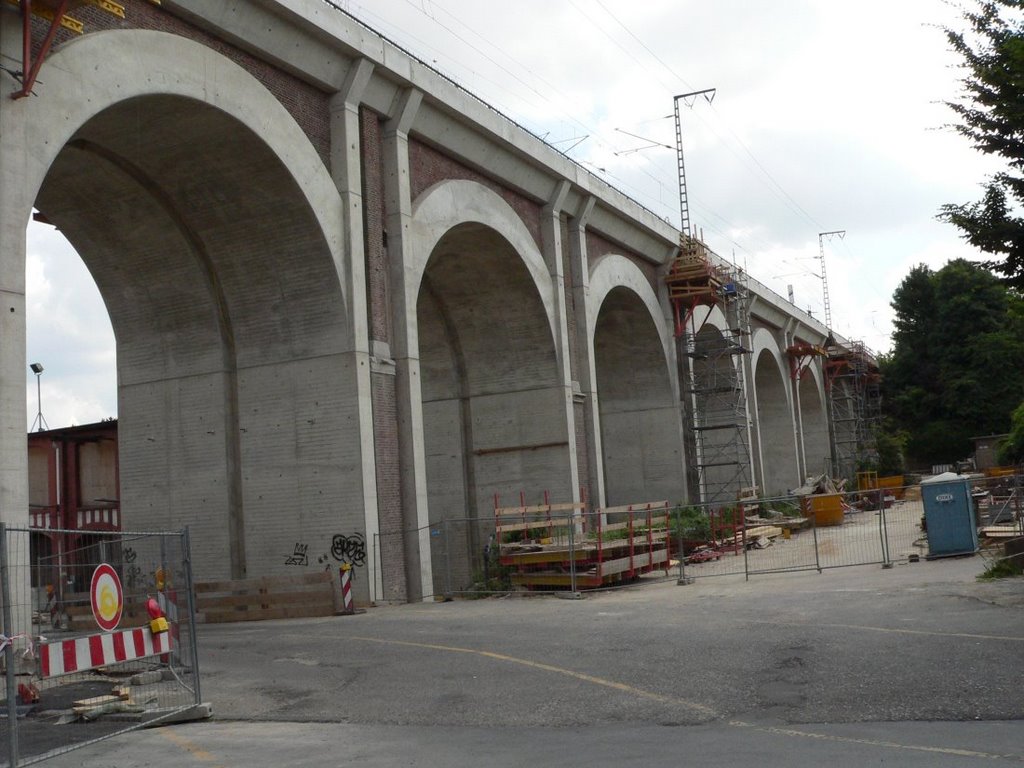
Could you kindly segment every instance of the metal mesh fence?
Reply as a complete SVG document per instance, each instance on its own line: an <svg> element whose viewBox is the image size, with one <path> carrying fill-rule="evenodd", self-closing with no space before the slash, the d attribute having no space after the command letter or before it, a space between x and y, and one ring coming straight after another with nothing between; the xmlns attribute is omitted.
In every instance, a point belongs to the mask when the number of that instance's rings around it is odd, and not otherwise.
<svg viewBox="0 0 1024 768"><path fill-rule="evenodd" d="M400 538L406 548L429 539L435 596L471 597L513 591L573 593L579 590L612 588L670 577L684 583L694 578L735 575L751 576L789 571L818 570L872 564L885 566L931 556L920 485L766 498L752 498L737 502L670 506L664 502L585 511L580 503L501 508L493 519L448 519L421 530L381 535ZM969 480L973 521L983 543L1024 534L1020 475Z"/></svg>
<svg viewBox="0 0 1024 768"><path fill-rule="evenodd" d="M8 701L7 718L2 721L9 765L29 765L102 739L177 716L201 703L187 533L91 533L75 531L16 529L0 525L0 576L3 598L3 634Z"/></svg>

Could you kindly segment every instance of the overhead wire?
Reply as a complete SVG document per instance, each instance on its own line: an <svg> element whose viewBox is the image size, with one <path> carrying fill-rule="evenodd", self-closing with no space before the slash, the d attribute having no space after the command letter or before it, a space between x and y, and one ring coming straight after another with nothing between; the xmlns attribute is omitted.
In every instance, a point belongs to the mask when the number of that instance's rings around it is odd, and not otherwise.
<svg viewBox="0 0 1024 768"><path fill-rule="evenodd" d="M430 9L422 2L404 0L409 6L457 40L487 60L534 96L549 106L555 104L566 118L584 131L598 149L616 153L617 143L601 131L579 119L576 113L564 108L572 99L543 77L493 43L491 39L479 33L436 0L430 3ZM712 107L717 122L728 132L731 141L697 111L692 112L720 140L723 147L739 160L794 214L821 230L821 226L785 189L728 124L722 112ZM609 171L606 166L586 161L588 165L635 197L643 198L654 213L658 210L675 212L674 206L664 199L664 191L677 186L676 179L667 178L667 165L654 164L664 175L656 175L640 164L632 164L631 168L649 178L660 193L655 195L628 182L620 175ZM670 94L676 89L629 49L589 12L574 0L568 3L594 28ZM600 0L594 0L594 4L672 78L688 88L690 84L655 52ZM472 71L474 75L535 109L541 106L531 97L525 97L483 76L479 69L453 58L454 62ZM527 73L533 82L528 81L454 29L456 25L494 50L516 67ZM752 255L752 251L723 229L708 222L706 226L734 247ZM696 208L720 222L726 229L737 230L737 226L716 212L696 203ZM555 101L535 85L539 82L549 92L557 94L560 98ZM412 34L405 34L431 50L438 50ZM381 18L365 7L358 6L362 14L376 18ZM642 121L638 125L662 121L665 116ZM575 144L563 153L570 151L581 142L574 136ZM447 24L438 15L443 15L452 22ZM757 244L763 248L768 245L760 240ZM563 140L547 141L553 145ZM736 151L735 146L741 147L742 154Z"/></svg>

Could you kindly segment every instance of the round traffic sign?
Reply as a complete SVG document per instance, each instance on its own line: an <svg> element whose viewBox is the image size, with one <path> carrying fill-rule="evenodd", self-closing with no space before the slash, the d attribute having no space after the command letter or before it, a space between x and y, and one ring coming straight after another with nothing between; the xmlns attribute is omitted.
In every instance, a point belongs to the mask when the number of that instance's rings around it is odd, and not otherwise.
<svg viewBox="0 0 1024 768"><path fill-rule="evenodd" d="M123 591L118 575L111 565L105 563L97 566L91 578L90 593L92 611L95 619L100 628L106 631L113 631L118 625L122 616L123 606Z"/></svg>

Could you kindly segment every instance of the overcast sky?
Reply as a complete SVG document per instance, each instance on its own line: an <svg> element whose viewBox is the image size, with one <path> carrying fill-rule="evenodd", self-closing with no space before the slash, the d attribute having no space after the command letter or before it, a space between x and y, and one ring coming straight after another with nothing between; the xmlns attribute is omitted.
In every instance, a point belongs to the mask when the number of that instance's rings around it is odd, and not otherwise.
<svg viewBox="0 0 1024 768"><path fill-rule="evenodd" d="M713 102L699 101L681 111L691 219L710 246L785 297L791 284L797 306L823 318L818 234L843 229L846 237L823 240L834 330L881 352L890 347L892 292L911 267L922 262L936 269L955 257L978 258L951 227L934 219L941 204L976 200L985 177L997 168L946 126L953 116L941 102L958 98L961 73L940 28L962 25L956 9L942 0L863 0L858 3L802 0L519 0L513 3L476 0L349 0L338 4L673 224L680 222L675 157L674 147L673 95L708 88L718 89ZM43 364L43 414L51 428L116 416L116 378L113 334L101 300L83 263L51 227L31 224L28 235L28 358ZM29 424L37 413L35 381L29 372Z"/></svg>

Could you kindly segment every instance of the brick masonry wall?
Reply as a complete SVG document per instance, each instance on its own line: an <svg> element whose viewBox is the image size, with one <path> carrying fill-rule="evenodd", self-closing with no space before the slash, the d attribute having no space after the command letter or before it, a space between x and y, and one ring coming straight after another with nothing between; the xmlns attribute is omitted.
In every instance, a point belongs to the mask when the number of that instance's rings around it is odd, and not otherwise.
<svg viewBox="0 0 1024 768"><path fill-rule="evenodd" d="M631 260L641 270L657 295L659 287L659 279L657 267L633 252L609 241L592 231L587 231L587 252L589 264L591 268L599 258L610 253L621 255Z"/></svg>
<svg viewBox="0 0 1024 768"><path fill-rule="evenodd" d="M324 163L328 166L330 149L329 96L314 87L227 42L173 15L168 11L143 0L121 0L127 18L121 19L89 5L78 8L68 15L84 23L86 34L113 29L143 29L170 33L192 40L220 53L249 72L270 91L293 117L313 144ZM36 52L49 26L49 22L35 17L33 21L33 36ZM57 50L61 44L78 36L62 29L58 34L52 50ZM39 80L33 90L41 96L45 94L45 81Z"/></svg>
<svg viewBox="0 0 1024 768"><path fill-rule="evenodd" d="M371 386L377 489L378 515L381 534L378 553L382 569L384 596L386 600L405 600L408 594L406 577L403 536L395 534L403 529L397 416L396 399L396 376L376 373L371 375Z"/></svg>
<svg viewBox="0 0 1024 768"><path fill-rule="evenodd" d="M371 339L391 343L391 335L388 269L384 238L384 183L382 161L382 127L379 117L372 111L362 107L360 111L360 150L362 167L364 232L365 243L367 304L370 314L369 320Z"/></svg>
<svg viewBox="0 0 1024 768"><path fill-rule="evenodd" d="M387 373L376 372L371 375L371 391L379 526L382 533L378 545L383 577L384 598L388 600L405 600L408 594L403 535L396 533L404 529L401 484L396 377ZM384 234L384 184L382 160L383 144L382 128L379 115L363 107L360 111L360 139L364 228L364 250L370 339L390 344L392 340L388 258Z"/></svg>
<svg viewBox="0 0 1024 768"><path fill-rule="evenodd" d="M441 181L452 179L475 181L491 189L502 197L518 215L526 226L538 248L541 249L540 216L542 206L515 192L479 172L474 170L447 156L423 143L410 138L409 146L410 156L411 194L414 201L430 186Z"/></svg>

